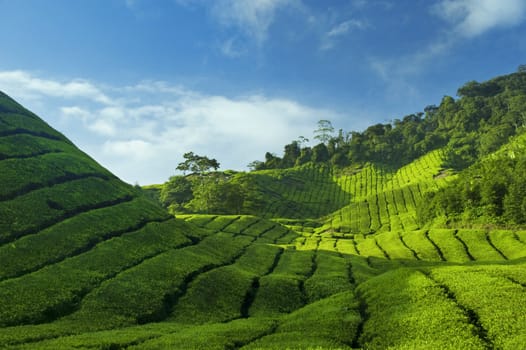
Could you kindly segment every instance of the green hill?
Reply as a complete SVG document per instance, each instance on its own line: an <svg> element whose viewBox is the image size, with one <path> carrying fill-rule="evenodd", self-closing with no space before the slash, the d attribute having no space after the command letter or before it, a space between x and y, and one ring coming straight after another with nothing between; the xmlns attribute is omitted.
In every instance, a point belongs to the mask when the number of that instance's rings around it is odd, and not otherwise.
<svg viewBox="0 0 526 350"><path fill-rule="evenodd" d="M230 184L212 190L227 203L243 200L232 207L218 206L207 211L169 214L153 198L156 190L152 187L148 196L112 175L52 128L4 94L0 94L0 210L0 348L25 349L368 349L518 349L526 345L526 232L518 222L500 221L488 213L486 201L472 202L468 213L443 213L436 209L472 180L489 178L492 173L510 174L522 156L525 143L521 125L492 141L471 143L473 136L489 138L495 125L504 125L526 100L521 74L463 87L463 97L452 105L449 99L421 121L411 118L391 129L399 133L413 125L427 126L427 133L403 144L428 143L404 154L403 162L378 161L383 148L370 148L367 140L361 146L370 159L359 160L351 143L334 148L330 157L289 166L272 159L275 167L244 173L218 173L220 184ZM468 138L452 135L477 110L466 112L475 101L479 109L497 102L508 103L508 112L501 115L491 109ZM502 201L511 202L516 178L508 176ZM389 146L389 132L362 134L363 141L370 137ZM185 181L193 181L191 176L173 183L187 191ZM351 163L339 164L344 149ZM237 196L224 195L226 190L242 194ZM497 159L499 167L484 165Z"/></svg>

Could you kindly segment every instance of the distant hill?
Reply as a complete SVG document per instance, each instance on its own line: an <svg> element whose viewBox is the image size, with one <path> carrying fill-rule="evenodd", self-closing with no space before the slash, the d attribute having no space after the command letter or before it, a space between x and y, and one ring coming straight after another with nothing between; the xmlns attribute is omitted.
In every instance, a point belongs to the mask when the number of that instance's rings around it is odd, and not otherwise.
<svg viewBox="0 0 526 350"><path fill-rule="evenodd" d="M461 99L444 98L440 106L426 109L426 115L412 116L390 126L380 125L346 140L339 147L315 150L318 158L307 160L308 150L298 150L303 160L275 157L261 169L249 173L217 172L171 178L166 185L149 187L147 197L142 190L123 183L35 115L0 92L0 347L11 349L387 349L519 349L526 343L526 232L523 228L522 175L524 141L525 75L515 74L483 83L468 83L459 90ZM395 145L403 158L385 157ZM357 154L358 139L364 154Z"/></svg>

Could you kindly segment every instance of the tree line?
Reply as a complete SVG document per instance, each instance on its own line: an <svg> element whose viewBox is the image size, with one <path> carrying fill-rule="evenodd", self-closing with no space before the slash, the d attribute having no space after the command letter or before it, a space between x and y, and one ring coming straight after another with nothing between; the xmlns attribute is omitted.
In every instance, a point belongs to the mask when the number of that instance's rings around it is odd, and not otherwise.
<svg viewBox="0 0 526 350"><path fill-rule="evenodd" d="M310 162L328 164L332 166L344 167L355 163L374 162L394 167L400 167L435 149L445 147L447 155L447 166L456 170L464 169L477 159L494 151L507 141L509 137L523 129L526 124L526 102L525 98L526 67L523 72L519 69L518 73L496 78L484 83L470 81L457 90L458 99L445 95L439 106L429 105L424 110L387 123L376 123L362 132L355 131L345 132L340 129L336 135L330 121L320 120L314 134L319 143L312 147L305 145L305 137L285 145L282 157L266 152L264 161L255 161L249 165L251 169L256 170L289 168Z"/></svg>
<svg viewBox="0 0 526 350"><path fill-rule="evenodd" d="M257 201L264 201L256 187L254 174L261 170L291 168L311 163L340 168L368 162L373 162L396 169L439 147L444 150L446 161L444 167L460 173L496 150L513 136L524 132L526 125L526 68L515 73L479 83L472 80L457 90L458 99L445 95L440 104L426 106L424 110L387 123L374 124L361 132L355 131L345 132L341 129L336 132L330 120L320 120L314 132L314 138L318 143L312 147L308 145L309 140L302 136L284 146L282 157L267 152L263 161L254 161L249 166L253 173L219 172L219 161L189 152L184 155L184 160L176 168L184 174L174 176L164 185L160 195L162 203L176 212L212 212L220 214L233 214L257 210ZM486 207L483 215L488 216L488 202L496 205L494 215L510 217L510 209L504 208L504 203L511 203L511 193L523 193L511 189L512 178L510 174L507 181L501 181L507 191L497 191L494 185L495 199L491 199L486 185L491 183L491 175L471 191L461 191L453 186L451 190L445 190L425 200L432 206L424 206L421 211L421 220L428 221L443 209L453 216L465 212L452 204L443 204L448 201ZM474 201L470 192L480 192L480 201ZM520 164L507 167L511 169L522 169ZM478 211L470 210L471 217ZM500 164L503 170L507 164ZM493 167L496 173L500 167Z"/></svg>

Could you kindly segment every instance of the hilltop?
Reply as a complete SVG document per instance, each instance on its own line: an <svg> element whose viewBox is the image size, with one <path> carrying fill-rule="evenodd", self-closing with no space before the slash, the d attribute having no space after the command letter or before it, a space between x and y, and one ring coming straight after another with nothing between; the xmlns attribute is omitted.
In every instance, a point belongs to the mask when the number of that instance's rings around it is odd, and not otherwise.
<svg viewBox="0 0 526 350"><path fill-rule="evenodd" d="M250 173L211 172L175 177L145 195L143 190L123 183L38 117L2 93L0 97L0 264L0 347L16 349L68 349L72 348L151 349L177 348L192 349L406 349L410 348L445 349L516 349L526 345L526 236L523 197L526 95L526 74L518 73L481 83L470 82L459 90L459 100L445 96L440 106L428 106L422 115L412 115L390 124L380 124L346 138L344 132L311 149L298 143L285 146L284 157L270 156Z"/></svg>

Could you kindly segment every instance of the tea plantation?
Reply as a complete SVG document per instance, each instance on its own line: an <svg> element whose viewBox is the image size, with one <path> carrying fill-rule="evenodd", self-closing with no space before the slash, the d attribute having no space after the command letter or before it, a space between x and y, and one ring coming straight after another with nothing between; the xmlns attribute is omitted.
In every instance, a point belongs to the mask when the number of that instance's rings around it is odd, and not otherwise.
<svg viewBox="0 0 526 350"><path fill-rule="evenodd" d="M259 215L170 214L154 200L115 177L42 120L0 92L0 292L0 348L15 349L515 349L526 348L526 231L519 226L485 225L424 225L419 218L419 207L427 193L446 188L459 177L445 167L447 148L438 148L399 168L371 161L338 169L324 164L309 163L287 169L259 170L246 174L265 197Z"/></svg>

